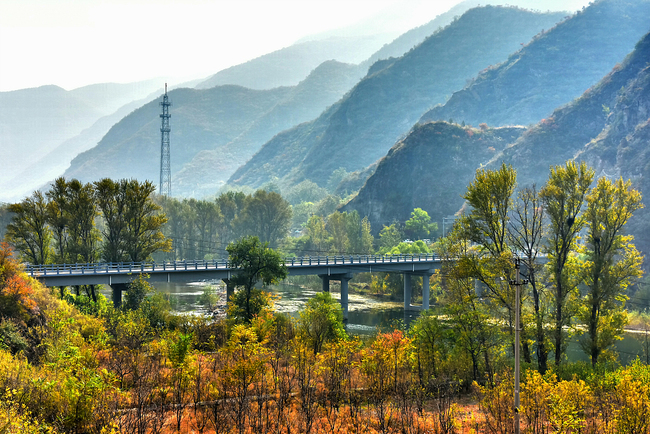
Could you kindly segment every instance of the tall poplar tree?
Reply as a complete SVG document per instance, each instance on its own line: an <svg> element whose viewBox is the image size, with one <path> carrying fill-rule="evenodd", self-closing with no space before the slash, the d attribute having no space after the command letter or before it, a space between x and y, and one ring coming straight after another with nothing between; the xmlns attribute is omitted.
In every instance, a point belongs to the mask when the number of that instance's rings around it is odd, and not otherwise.
<svg viewBox="0 0 650 434"><path fill-rule="evenodd" d="M584 250L587 258L583 270L584 281L588 290L582 301L579 317L586 326L588 335L580 342L595 367L601 354L622 334L626 321L624 308L625 290L632 280L641 276L642 257L632 242L633 236L623 234L623 228L634 212L642 207L641 194L631 187L631 181L624 182L621 178L614 182L604 177L599 179L597 185L587 196L587 209L584 216L587 227L586 245Z"/></svg>
<svg viewBox="0 0 650 434"><path fill-rule="evenodd" d="M566 348L566 334L563 328L568 325L575 309L571 302L576 296L577 287L580 282L580 274L577 259L574 254L578 235L585 223L584 219L581 213L587 193L594 178L594 171L586 166L585 162L579 164L569 160L564 166L555 166L551 168L549 179L540 192L549 221L548 237L545 247L551 272L553 304L551 321L553 328L552 336L555 354L555 364L559 365Z"/></svg>

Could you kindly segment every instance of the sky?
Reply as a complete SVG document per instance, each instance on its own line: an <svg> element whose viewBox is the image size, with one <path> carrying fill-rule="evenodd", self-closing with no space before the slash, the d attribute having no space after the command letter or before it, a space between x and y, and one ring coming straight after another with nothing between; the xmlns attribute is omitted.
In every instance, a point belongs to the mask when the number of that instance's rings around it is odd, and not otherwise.
<svg viewBox="0 0 650 434"><path fill-rule="evenodd" d="M307 36L356 25L369 33L385 32L394 36L429 21L461 0L0 0L0 92L54 84L69 90L90 84L109 82L125 83L163 77L177 82L209 76L223 69L290 45ZM540 1L520 0L545 10L555 6L576 9L589 1L584 0Z"/></svg>

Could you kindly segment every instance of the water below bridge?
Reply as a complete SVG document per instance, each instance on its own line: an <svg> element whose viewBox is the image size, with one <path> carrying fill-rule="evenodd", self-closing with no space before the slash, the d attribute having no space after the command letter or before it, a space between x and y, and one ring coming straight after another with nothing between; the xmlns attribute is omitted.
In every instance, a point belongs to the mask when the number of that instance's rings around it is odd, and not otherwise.
<svg viewBox="0 0 650 434"><path fill-rule="evenodd" d="M419 311L409 311L405 313L403 302L382 300L366 295L351 293L349 297L349 309L348 332L355 335L372 335L379 329L387 330L399 321L404 321L407 325L418 317ZM206 307L201 304L200 299L207 287L212 286L216 295L221 297L221 310L225 299L225 287L222 281L210 282L168 283L157 282L153 284L156 290L170 296L172 307L176 312L202 315L209 313ZM320 290L307 288L294 284L283 283L271 287L273 293L280 297L275 306L276 311L296 316L305 303ZM643 361L650 359L650 336L643 333L625 333L623 339L615 344L621 363L628 364L638 356ZM570 361L585 361L589 360L582 350L576 338L569 345L567 352ZM335 299L339 298L338 290L333 288L332 295ZM112 292L108 289L103 292L106 297L110 299ZM645 353L644 347L648 348Z"/></svg>

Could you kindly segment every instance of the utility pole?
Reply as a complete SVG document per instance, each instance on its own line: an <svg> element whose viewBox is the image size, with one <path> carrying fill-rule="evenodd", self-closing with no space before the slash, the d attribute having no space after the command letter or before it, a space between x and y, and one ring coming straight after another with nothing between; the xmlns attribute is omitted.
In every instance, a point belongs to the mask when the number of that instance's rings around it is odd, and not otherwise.
<svg viewBox="0 0 650 434"><path fill-rule="evenodd" d="M165 91L162 102L160 104L162 107L162 113L160 116L162 120L161 130L161 149L160 172L160 179L159 194L171 197L171 180L170 157L170 120L169 107L171 104L168 99L167 90L167 83L165 83Z"/></svg>
<svg viewBox="0 0 650 434"><path fill-rule="evenodd" d="M520 280L520 258L516 257L514 261L515 262L516 276L516 280L510 280L509 283L515 286L515 309L516 313L515 322L515 348L514 352L515 362L515 373L514 396L514 434L520 434L520 416L519 414L520 402L520 333L521 329L520 324L520 312L521 308L520 301L520 287L525 284L529 283L528 279Z"/></svg>

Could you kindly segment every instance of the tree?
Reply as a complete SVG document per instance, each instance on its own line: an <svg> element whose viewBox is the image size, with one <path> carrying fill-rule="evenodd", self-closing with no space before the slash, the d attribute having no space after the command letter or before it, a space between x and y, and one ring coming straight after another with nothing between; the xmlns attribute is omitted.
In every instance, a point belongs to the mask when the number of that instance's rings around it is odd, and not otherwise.
<svg viewBox="0 0 650 434"><path fill-rule="evenodd" d="M584 280L588 290L582 301L579 317L587 327L587 337L582 343L583 348L590 357L592 365L596 366L599 356L622 334L626 319L623 308L625 290L632 280L641 276L641 265L643 259L632 242L632 236L622 234L623 228L634 212L642 207L641 194L631 187L631 181L624 182L621 177L615 183L604 177L599 179L596 186L586 197L587 207L584 218L587 228L585 251L587 259L584 265Z"/></svg>
<svg viewBox="0 0 650 434"><path fill-rule="evenodd" d="M410 219L405 222L405 232L407 236L415 240L430 238L431 234L435 233L438 229L437 223L430 223L431 219L427 212L420 208L416 208L412 211Z"/></svg>
<svg viewBox="0 0 650 434"><path fill-rule="evenodd" d="M349 246L349 254L368 254L372 253L372 247L374 239L371 233L371 226L367 217L361 218L356 210L349 213L343 213L346 221L346 229Z"/></svg>
<svg viewBox="0 0 650 434"><path fill-rule="evenodd" d="M390 251L394 247L401 243L403 239L403 235L400 229L395 222L389 226L384 226L379 234L380 239L379 240L379 253L384 254Z"/></svg>
<svg viewBox="0 0 650 434"><path fill-rule="evenodd" d="M524 278L528 280L533 298L533 314L535 325L536 352L539 372L543 375L547 369L548 352L547 337L544 327L547 320L547 315L542 282L538 281L538 275L541 271L542 266L537 260L543 235L544 213L541 199L534 185L519 191L517 195L517 199L512 213L513 217L509 223L509 242L517 252L524 266L521 271ZM528 345L524 345L525 352ZM523 314L521 318L523 323Z"/></svg>
<svg viewBox="0 0 650 434"><path fill-rule="evenodd" d="M275 192L268 192L264 190L258 190L252 196L247 199L246 204L239 218L239 224L245 228L248 233L259 237L262 242L268 243L272 246L277 246L279 241L287 235L291 221L291 208L289 203L279 194Z"/></svg>
<svg viewBox="0 0 650 434"><path fill-rule="evenodd" d="M7 227L7 238L21 254L21 256L34 265L48 263L51 256L51 249L50 244L52 236L51 231L47 224L47 204L43 194L39 191L35 191L31 197L25 198L22 202L15 204L9 205L9 211L14 213L11 222Z"/></svg>
<svg viewBox="0 0 650 434"><path fill-rule="evenodd" d="M127 193L128 181L125 179L118 181L114 181L108 178L103 179L94 183L95 189L95 198L97 205L103 216L105 227L102 231L104 239L101 256L104 261L111 262L121 262L127 259L126 251L127 247L125 238L127 222L126 223L127 205Z"/></svg>
<svg viewBox="0 0 650 434"><path fill-rule="evenodd" d="M67 223L68 239L67 248L70 261L77 262L91 263L95 261L98 250L99 234L95 226L95 218L98 214L94 199L94 189L91 183L83 184L79 180L73 179L67 183L65 193L65 206L64 213Z"/></svg>
<svg viewBox="0 0 650 434"><path fill-rule="evenodd" d="M594 177L594 171L588 167L584 162L579 165L572 161L568 161L564 166L552 166L549 179L540 192L549 221L549 233L545 247L553 285L553 341L555 353L555 364L559 365L566 348L566 338L563 329L569 322L573 312L569 302L569 296L575 293L580 280L580 274L577 269L577 262L574 253L578 234L584 226L584 219L581 214L584 201Z"/></svg>
<svg viewBox="0 0 650 434"><path fill-rule="evenodd" d="M349 242L347 230L347 221L346 217L347 213L341 213L338 211L334 211L327 219L326 227L331 236L332 243L332 247L335 253L342 254L347 253L349 249Z"/></svg>
<svg viewBox="0 0 650 434"><path fill-rule="evenodd" d="M326 253L329 249L329 235L323 217L314 215L309 218L306 226L306 230L309 243L307 247L308 254L317 254Z"/></svg>
<svg viewBox="0 0 650 434"><path fill-rule="evenodd" d="M129 259L134 262L140 262L148 259L153 252L160 251L170 251L172 242L164 237L161 228L167 221L167 217L161 212L161 207L153 202L152 197L155 191L155 187L149 180L141 183L136 180L129 180L126 190L127 209L126 216L126 253Z"/></svg>
<svg viewBox="0 0 650 434"><path fill-rule="evenodd" d="M322 349L324 344L328 341L343 339L347 336L343 323L343 312L339 303L333 298L329 292L319 293L307 302L305 308L300 311L300 318L298 324L299 332L313 350L314 354L319 353Z"/></svg>
<svg viewBox="0 0 650 434"><path fill-rule="evenodd" d="M465 234L469 240L482 247L470 251L459 260L458 267L470 276L480 281L487 290L486 295L495 306L495 313L500 312L502 307L506 309L506 320L512 336L514 329L514 289L508 284L509 276L513 269L512 256L508 243L507 232L513 193L516 185L516 171L510 166L503 165L497 170L477 170L475 180L470 184L464 197L472 208L469 214L463 221Z"/></svg>
<svg viewBox="0 0 650 434"><path fill-rule="evenodd" d="M288 274L287 269L278 253L268 247L268 243L261 243L257 236L246 237L235 243L230 243L227 248L230 263L232 267L237 269L237 273L231 278L231 282L240 289L236 294L230 309L234 317L248 323L267 305L268 299L261 289L255 288L256 284L261 281L263 285L269 285L285 279Z"/></svg>
<svg viewBox="0 0 650 434"><path fill-rule="evenodd" d="M68 211L67 183L64 177L60 177L55 180L46 194L49 200L47 206L47 216L49 225L52 227L56 245L55 249L56 253L55 258L55 262L60 263L66 263L68 258L68 226L69 224Z"/></svg>

